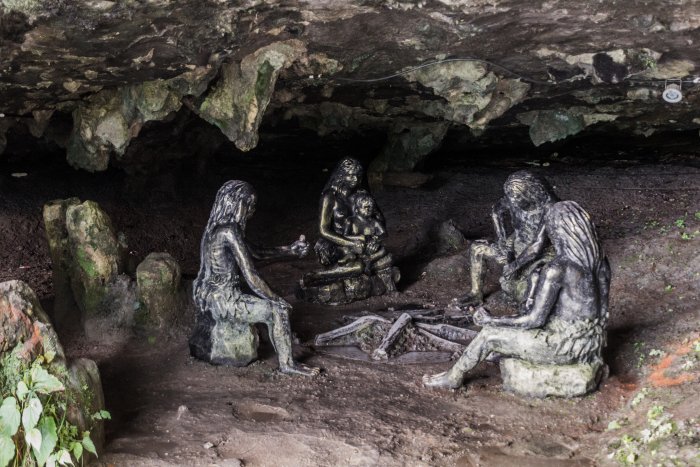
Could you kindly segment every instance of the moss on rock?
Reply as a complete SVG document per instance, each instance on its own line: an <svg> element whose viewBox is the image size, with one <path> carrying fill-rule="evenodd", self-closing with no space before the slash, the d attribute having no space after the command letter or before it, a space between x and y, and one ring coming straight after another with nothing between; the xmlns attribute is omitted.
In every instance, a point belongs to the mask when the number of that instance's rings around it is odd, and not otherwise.
<svg viewBox="0 0 700 467"><path fill-rule="evenodd" d="M177 320L181 296L181 272L180 267L176 260L168 253L151 253L139 264L136 270L137 290L139 309L135 316L135 320L138 324L160 328Z"/></svg>
<svg viewBox="0 0 700 467"><path fill-rule="evenodd" d="M256 147L258 139L257 131L265 111L270 101L278 75L281 69L288 67L306 52L304 44L296 39L268 45L247 56L239 63L230 63L222 65L220 79L199 106L199 113L202 118L218 127L227 138L236 144L239 149L246 151Z"/></svg>
<svg viewBox="0 0 700 467"><path fill-rule="evenodd" d="M71 261L69 267L69 272L72 290L77 303L83 314L83 320L95 315L101 311L103 300L108 293L110 284L114 282L121 269L121 257L118 242L109 218L95 201L86 201L81 204L69 206L66 211L66 227Z"/></svg>

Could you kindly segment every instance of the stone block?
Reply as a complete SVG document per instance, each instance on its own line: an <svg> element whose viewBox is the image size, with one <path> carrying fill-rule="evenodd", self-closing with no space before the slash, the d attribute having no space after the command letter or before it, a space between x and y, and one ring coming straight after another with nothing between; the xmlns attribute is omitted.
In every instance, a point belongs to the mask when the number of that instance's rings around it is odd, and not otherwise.
<svg viewBox="0 0 700 467"><path fill-rule="evenodd" d="M169 253L151 253L139 264L136 270L137 292L139 309L135 316L135 320L138 324L160 328L173 323L177 320L180 305L180 297L181 269L176 260Z"/></svg>
<svg viewBox="0 0 700 467"><path fill-rule="evenodd" d="M590 363L578 363L561 365L545 364L537 364L514 358L503 358L500 362L500 369L503 380L503 386L505 390L522 396L540 398L551 396L568 398L582 396L596 389L607 367L602 361Z"/></svg>
<svg viewBox="0 0 700 467"><path fill-rule="evenodd" d="M256 329L248 324L235 323L223 320L216 323L213 318L200 317L189 341L190 351L193 356L201 360L217 365L228 365L242 367L257 359L257 351L259 339Z"/></svg>

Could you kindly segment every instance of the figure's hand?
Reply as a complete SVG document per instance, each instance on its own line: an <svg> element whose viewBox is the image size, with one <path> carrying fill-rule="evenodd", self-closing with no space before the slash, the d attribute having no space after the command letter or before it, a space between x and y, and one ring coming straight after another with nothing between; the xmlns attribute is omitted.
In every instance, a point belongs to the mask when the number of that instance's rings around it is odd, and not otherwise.
<svg viewBox="0 0 700 467"><path fill-rule="evenodd" d="M379 241L374 237L369 240L366 246L366 252L371 255L372 254L376 253L381 247L381 245Z"/></svg>
<svg viewBox="0 0 700 467"><path fill-rule="evenodd" d="M365 240L364 236L349 236L345 238L352 243L347 247L355 254L361 254L364 252L365 244Z"/></svg>
<svg viewBox="0 0 700 467"><path fill-rule="evenodd" d="M503 279L507 281L511 281L512 280L519 269L514 261L504 266L502 275Z"/></svg>
<svg viewBox="0 0 700 467"><path fill-rule="evenodd" d="M306 240L305 235L301 235L299 239L290 245L290 249L293 255L299 258L303 258L309 254L310 249L310 245Z"/></svg>
<svg viewBox="0 0 700 467"><path fill-rule="evenodd" d="M492 321L492 317L483 307L479 307L481 308L477 309L473 316L473 320L475 324L479 326L483 326L488 324Z"/></svg>

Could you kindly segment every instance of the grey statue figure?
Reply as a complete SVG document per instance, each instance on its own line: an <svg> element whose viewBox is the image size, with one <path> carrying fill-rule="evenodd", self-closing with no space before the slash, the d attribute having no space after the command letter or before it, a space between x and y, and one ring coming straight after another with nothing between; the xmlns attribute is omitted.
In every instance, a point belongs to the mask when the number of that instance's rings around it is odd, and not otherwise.
<svg viewBox="0 0 700 467"><path fill-rule="evenodd" d="M197 323L190 341L190 348L194 355L209 361L214 360L206 349L211 349L213 334L212 329L219 323L242 325L262 323L267 326L271 341L278 355L280 372L311 376L319 374L319 370L293 361L289 315L292 306L273 291L256 271L253 259L301 258L308 254L309 244L302 238L288 246L261 249L245 239L246 224L255 211L256 194L252 186L245 181L233 180L225 183L218 191L201 243L200 269L193 286L193 296L197 309ZM235 332L225 331L216 336L223 340L240 338ZM241 348L234 342L221 342L223 348ZM252 293L248 294L241 292L242 278ZM228 363L225 354L216 363ZM234 350L232 360L235 365L236 354Z"/></svg>
<svg viewBox="0 0 700 467"><path fill-rule="evenodd" d="M321 263L328 269L307 274L304 278L304 283L321 282L328 282L358 275L366 271L376 273L388 291L396 291L392 273L392 256L383 249L380 239L385 236L384 217L369 193L360 187L360 181L363 175L363 169L359 161L352 158L345 158L338 163L323 191L320 203L319 230L321 237L314 247Z"/></svg>
<svg viewBox="0 0 700 467"><path fill-rule="evenodd" d="M557 199L544 180L528 171L518 171L509 176L504 185L505 196L494 205L492 211L492 219L497 238L495 244L482 240L475 241L470 248L470 266L471 290L465 295L454 300L461 305L477 305L483 303L483 285L485 273L485 263L489 258L504 266L501 281L504 290L512 295L516 295L514 281L523 270L544 255L547 240L544 231L544 217L547 210ZM509 235L506 225L506 214L510 217L512 231Z"/></svg>
<svg viewBox="0 0 700 467"><path fill-rule="evenodd" d="M467 373L492 353L524 360L536 364L564 365L574 363L602 362L602 349L605 343L605 327L607 322L610 269L607 259L603 256L595 228L587 212L572 200L555 203L548 211L545 220L545 230L554 245L556 255L554 259L530 276L528 296L517 316L494 317L481 307L474 315L474 322L483 327L450 370L431 376L423 376L423 384L428 387L455 388L461 386Z"/></svg>

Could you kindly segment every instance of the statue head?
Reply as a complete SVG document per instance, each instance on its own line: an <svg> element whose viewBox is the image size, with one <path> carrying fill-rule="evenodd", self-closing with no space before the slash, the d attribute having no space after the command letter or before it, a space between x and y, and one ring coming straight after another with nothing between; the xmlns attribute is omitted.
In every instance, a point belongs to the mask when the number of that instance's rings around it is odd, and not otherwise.
<svg viewBox="0 0 700 467"><path fill-rule="evenodd" d="M370 194L365 190L358 190L358 192L354 195L353 200L353 205L352 209L354 214L364 217L370 217L374 212L375 204L374 200Z"/></svg>
<svg viewBox="0 0 700 467"><path fill-rule="evenodd" d="M218 191L210 215L206 231L210 232L219 225L233 223L237 223L244 229L247 220L253 215L255 209L256 195L254 188L248 182L237 180L231 180L223 184L223 185Z"/></svg>
<svg viewBox="0 0 700 467"><path fill-rule="evenodd" d="M357 188L360 184L361 178L363 174L363 168L359 161L353 158L348 157L341 160L334 170L326 187L328 189L332 189L335 191L346 191L350 192Z"/></svg>
<svg viewBox="0 0 700 467"><path fill-rule="evenodd" d="M574 201L563 201L550 206L545 218L547 232L554 245L558 255L562 255L589 271L596 273L601 263L601 248L595 227L588 213Z"/></svg>
<svg viewBox="0 0 700 467"><path fill-rule="evenodd" d="M556 198L551 191L547 182L540 177L528 171L523 170L514 173L509 176L504 185L504 191L511 203L524 210L528 210L538 206L540 207L556 201Z"/></svg>

